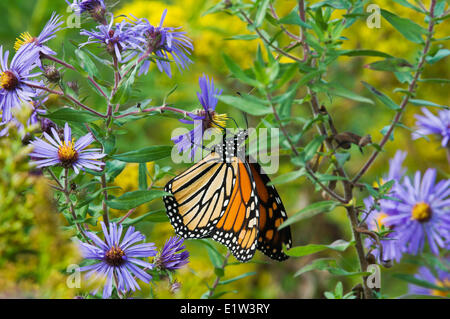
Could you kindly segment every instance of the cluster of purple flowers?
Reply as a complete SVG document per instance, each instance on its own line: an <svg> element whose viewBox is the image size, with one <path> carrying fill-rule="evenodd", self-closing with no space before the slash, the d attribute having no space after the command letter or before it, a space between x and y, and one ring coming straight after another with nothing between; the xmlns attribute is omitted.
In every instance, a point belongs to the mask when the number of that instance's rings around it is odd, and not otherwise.
<svg viewBox="0 0 450 319"><path fill-rule="evenodd" d="M393 160L391 160L389 174L385 179L395 181L389 194L392 199L382 199L379 203L380 210L374 210L373 198L366 198L365 203L367 210L373 210L366 220L369 228L378 232L384 225L387 235L382 238L381 243L383 250L383 256L380 256L379 246L372 251L378 259L400 261L402 254L407 253L415 255L423 251L426 241L432 253L438 255L440 248L445 248L450 241L450 180L436 181L436 169L429 169L422 175L420 171L416 172L413 179L405 175L405 171L401 165L406 156L405 152L398 151ZM373 247L374 243L373 239L366 239L366 246Z"/></svg>
<svg viewBox="0 0 450 319"><path fill-rule="evenodd" d="M389 173L383 177L384 181L394 181L389 194L389 199L380 199L377 207L373 198L368 196L364 201L368 214L365 219L369 229L380 234L379 245L372 237L366 238L365 245L379 262L388 263L392 261L400 262L404 254L416 255L422 253L426 244L434 255L439 256L442 251L447 251L450 245L450 179L436 182L436 169L428 169L422 177L421 171L416 172L412 179L406 175L406 171L403 167L403 162L407 156L406 152L398 151L389 164ZM409 289L409 294L422 294L448 297L448 290L450 286L450 268L435 269L431 270L423 265L415 276L418 280L427 282L438 288L432 289L410 284Z"/></svg>
<svg viewBox="0 0 450 319"><path fill-rule="evenodd" d="M118 225L115 223L109 223L109 231L103 222L101 223L104 239L102 240L92 232L85 233L91 241L91 243L79 242L84 259L93 260L93 264L82 267L79 271L87 271L85 278L101 279L106 278L102 296L105 298L111 297L113 285L120 295L140 288L136 278L148 284L153 277L145 270L151 270L157 267L164 270L173 271L179 269L188 263L189 254L188 251L184 250L183 239L176 237L170 238L166 243L162 249L158 252L154 243L141 243L146 240L144 235L131 226L126 231L122 238L124 230L122 225ZM145 260L149 257L155 257L152 263ZM98 292L94 289L94 293Z"/></svg>
<svg viewBox="0 0 450 319"><path fill-rule="evenodd" d="M107 52L117 58L118 62L126 63L134 59L142 63L138 74L147 73L150 67L151 61L155 61L159 70L166 73L170 78L172 75L170 61L174 61L180 71L186 68L192 62L188 56L193 52L193 46L191 40L186 36L186 32L176 31L181 28L163 27L163 24L168 10L164 10L159 26L154 26L146 19L138 19L132 15L132 19L123 20L119 23L114 23L115 17L111 14L109 24L102 24L90 31L82 30L80 34L89 36L87 43L82 44L82 46L93 43L105 44Z"/></svg>
<svg viewBox="0 0 450 319"><path fill-rule="evenodd" d="M7 124L11 121L15 122L17 126L22 125L15 120L12 111L15 108L20 108L23 102L30 104L33 108L32 118L30 118L30 124L36 124L36 114L43 110L39 109L45 97L37 87L41 86L43 82L34 79L42 74L41 55L52 55L57 54L45 44L55 36L56 32L60 30L61 22L61 17L53 13L50 19L41 32L37 37L33 37L27 32L22 34L15 44L16 53L9 65L9 51L3 51L3 47L0 45L0 111L2 115L2 119L0 126L1 135L7 135ZM36 67L41 69L35 72Z"/></svg>

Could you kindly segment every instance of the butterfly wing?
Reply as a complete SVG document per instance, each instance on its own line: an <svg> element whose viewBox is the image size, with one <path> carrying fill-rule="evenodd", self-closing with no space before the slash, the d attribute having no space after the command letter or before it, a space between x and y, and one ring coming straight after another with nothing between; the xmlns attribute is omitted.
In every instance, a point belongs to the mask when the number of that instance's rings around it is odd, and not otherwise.
<svg viewBox="0 0 450 319"><path fill-rule="evenodd" d="M270 181L269 177L264 173L260 165L257 162L249 164L253 178L255 182L259 205L259 234L257 242L257 249L261 251L270 258L280 261L290 258L283 251L282 245L285 244L288 250L292 244L290 227L286 227L280 230L278 228L287 218L286 211L280 197L274 186L269 186L267 185Z"/></svg>
<svg viewBox="0 0 450 319"><path fill-rule="evenodd" d="M248 163L241 161L237 156L232 159L232 164L237 174L230 200L224 213L215 227L212 238L228 247L233 255L241 262L245 262L249 260L254 256L256 249L256 241L258 237L259 216L258 207L258 199L255 193L255 186Z"/></svg>
<svg viewBox="0 0 450 319"><path fill-rule="evenodd" d="M165 191L173 195L163 197L169 219L177 234L185 238L208 238L224 212L231 197L236 173L232 164L221 160L221 156L213 152L193 166L171 180L165 185Z"/></svg>

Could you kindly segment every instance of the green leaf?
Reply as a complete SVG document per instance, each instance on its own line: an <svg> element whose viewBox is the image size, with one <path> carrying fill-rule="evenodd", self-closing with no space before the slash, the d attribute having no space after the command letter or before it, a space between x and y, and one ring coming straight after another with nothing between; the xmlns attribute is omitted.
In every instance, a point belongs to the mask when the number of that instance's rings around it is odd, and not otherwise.
<svg viewBox="0 0 450 319"><path fill-rule="evenodd" d="M247 41L254 40L260 38L256 35L252 34L245 34L241 35L237 35L223 39L226 40L243 40Z"/></svg>
<svg viewBox="0 0 450 319"><path fill-rule="evenodd" d="M145 190L148 188L147 177L147 170L146 163L139 163L139 170L138 179L139 189L144 190Z"/></svg>
<svg viewBox="0 0 450 319"><path fill-rule="evenodd" d="M336 262L334 259L328 258L319 258L321 259L316 259L311 263L303 267L297 271L294 275L294 277L298 277L304 273L314 270L325 270L331 266L336 266Z"/></svg>
<svg viewBox="0 0 450 319"><path fill-rule="evenodd" d="M432 56L428 56L427 55L426 60L429 64L433 64L450 55L450 50L446 49L440 49Z"/></svg>
<svg viewBox="0 0 450 319"><path fill-rule="evenodd" d="M173 146L167 145L161 146L151 146L147 147L137 150L119 154L112 156L113 158L124 162L131 163L145 163L154 161L162 159L170 156L172 151Z"/></svg>
<svg viewBox="0 0 450 319"><path fill-rule="evenodd" d="M96 76L98 74L98 70L95 64L89 56L88 54L83 51L83 50L79 48L75 50L75 54L79 61L80 66L92 77Z"/></svg>
<svg viewBox="0 0 450 319"><path fill-rule="evenodd" d="M375 88L366 82L362 81L363 85L368 89L385 105L389 108L393 110L400 110L400 106L397 105L390 97L379 91Z"/></svg>
<svg viewBox="0 0 450 319"><path fill-rule="evenodd" d="M166 222L169 220L165 211L166 210L159 210L155 211L151 211L133 219L129 218L125 219L122 224L125 226L128 226L133 225L141 221L145 221L155 223L159 223Z"/></svg>
<svg viewBox="0 0 450 319"><path fill-rule="evenodd" d="M254 23L254 26L258 28L259 27L261 26L263 21L266 14L267 9L270 2L270 0L260 0Z"/></svg>
<svg viewBox="0 0 450 319"><path fill-rule="evenodd" d="M128 78L122 79L117 90L114 95L111 99L110 103L115 104L119 103L123 104L127 102L131 95L132 88L136 78L136 74L138 69L140 69L140 67L143 62L142 62L135 66L133 70L130 74Z"/></svg>
<svg viewBox="0 0 450 319"><path fill-rule="evenodd" d="M242 279L246 277L251 276L256 274L256 272L248 272L233 278L223 281L219 281L218 285L225 285L236 281Z"/></svg>
<svg viewBox="0 0 450 319"><path fill-rule="evenodd" d="M302 168L302 169L284 174L276 177L272 179L273 180L266 185L278 185L283 184L294 181L295 180L304 175L305 175L306 172L304 168Z"/></svg>
<svg viewBox="0 0 450 319"><path fill-rule="evenodd" d="M339 54L339 55L350 56L365 56L380 57L391 58L392 56L386 53L380 51L372 50L366 50L356 49L354 50L339 50L335 52Z"/></svg>
<svg viewBox="0 0 450 319"><path fill-rule="evenodd" d="M409 63L406 59L398 58L390 58L383 60L374 62L367 65L365 66L368 68L374 70L386 71L395 72L404 72L413 67L413 65Z"/></svg>
<svg viewBox="0 0 450 319"><path fill-rule="evenodd" d="M258 81L248 76L232 59L225 54L223 54L223 57L226 64L229 70L231 71L235 78L251 86L260 87L261 85Z"/></svg>
<svg viewBox="0 0 450 319"><path fill-rule="evenodd" d="M290 249L285 251L286 254L293 257L300 257L313 254L322 251L330 249L341 252L345 251L350 246L354 245L354 242L348 242L344 240L338 240L329 245L312 244L301 246L294 247Z"/></svg>
<svg viewBox="0 0 450 319"><path fill-rule="evenodd" d="M359 95L350 90L347 89L336 84L331 84L328 88L330 93L338 96L352 100L363 103L374 104L374 102L370 99Z"/></svg>
<svg viewBox="0 0 450 319"><path fill-rule="evenodd" d="M195 241L202 244L206 247L210 259L213 265L216 269L221 269L223 266L224 261L224 257L220 253L213 244L211 244L208 240L202 239L202 240Z"/></svg>
<svg viewBox="0 0 450 319"><path fill-rule="evenodd" d="M110 160L106 162L106 178L108 182L113 182L116 177L123 171L126 165L126 163L121 161L115 160Z"/></svg>
<svg viewBox="0 0 450 319"><path fill-rule="evenodd" d="M433 102L419 99L409 99L409 102L414 105L419 106L428 106L435 107L444 108L448 109L448 106L437 104Z"/></svg>
<svg viewBox="0 0 450 319"><path fill-rule="evenodd" d="M301 20L297 11L298 10L293 10L286 16L280 19L278 22L282 24L295 25L297 25L308 29L312 29L311 25Z"/></svg>
<svg viewBox="0 0 450 319"><path fill-rule="evenodd" d="M233 96L227 95L221 95L216 97L223 102L238 109L254 116L259 116L266 115L272 113L272 109L265 105L258 103L250 98L249 96L242 95L242 97Z"/></svg>
<svg viewBox="0 0 450 319"><path fill-rule="evenodd" d="M139 206L143 204L153 200L157 198L160 198L164 196L169 196L172 194L159 190L139 190L137 191L129 192L117 198L113 198L107 201L108 206L114 209L123 210L128 210Z"/></svg>
<svg viewBox="0 0 450 319"><path fill-rule="evenodd" d="M421 13L425 13L424 12L420 7L415 6L407 1L408 0L394 0L392 1L396 2L405 7L407 7Z"/></svg>
<svg viewBox="0 0 450 319"><path fill-rule="evenodd" d="M381 15L397 30L407 39L413 42L420 44L424 42L422 35L427 34L427 30L412 21L408 19L402 18L388 11L381 9Z"/></svg>
<svg viewBox="0 0 450 319"><path fill-rule="evenodd" d="M304 161L307 162L313 158L317 152L319 148L322 144L326 137L321 135L318 135L310 142L306 145L303 152L304 154Z"/></svg>
<svg viewBox="0 0 450 319"><path fill-rule="evenodd" d="M102 118L90 112L85 111L77 110L69 108L61 108L51 113L42 114L41 116L46 117L54 121L74 122L81 123L86 123L93 122Z"/></svg>
<svg viewBox="0 0 450 319"><path fill-rule="evenodd" d="M278 231L290 225L298 222L307 218L309 218L321 213L332 211L337 205L338 207L338 202L332 201L322 201L311 204L297 212L297 213L287 219L284 223L279 226Z"/></svg>

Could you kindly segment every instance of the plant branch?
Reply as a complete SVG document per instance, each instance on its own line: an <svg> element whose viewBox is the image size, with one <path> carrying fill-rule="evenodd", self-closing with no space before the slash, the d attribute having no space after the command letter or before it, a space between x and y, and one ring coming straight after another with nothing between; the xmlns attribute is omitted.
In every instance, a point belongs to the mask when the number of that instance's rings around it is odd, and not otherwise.
<svg viewBox="0 0 450 319"><path fill-rule="evenodd" d="M217 287L220 281L220 279L222 276L217 275L215 282L214 282L212 287L210 289L208 296L208 298L211 298L214 294L215 290ZM228 262L229 256L230 258L231 253L229 250L226 255L222 265L220 268L222 270L224 270Z"/></svg>
<svg viewBox="0 0 450 319"><path fill-rule="evenodd" d="M256 27L253 28L258 35L266 44L272 48L277 52L297 62L303 62L301 59L288 53L282 49L276 46L263 35L260 30ZM240 14L242 15L249 25L253 25L253 22L247 15L243 10L239 10Z"/></svg>
<svg viewBox="0 0 450 319"><path fill-rule="evenodd" d="M88 111L102 118L107 118L107 116L96 111L85 105L73 97L64 93L60 91L53 90L44 86L36 85L32 84L28 84L30 87L45 91L49 93L57 95L71 101L87 111Z"/></svg>
<svg viewBox="0 0 450 319"><path fill-rule="evenodd" d="M351 226L355 243L355 247L358 255L358 259L360 264L361 271L364 272L367 270L368 264L367 260L365 256L364 248L362 242L362 238L360 232L358 232L358 219L356 209L352 206L346 206L347 214L351 223ZM364 276L362 285L365 299L372 299L372 293L371 289L367 285L367 276Z"/></svg>
<svg viewBox="0 0 450 319"><path fill-rule="evenodd" d="M408 87L408 91L405 95L400 105L400 108L394 118L391 125L379 144L381 150L389 139L395 127L399 122L404 111L409 101L410 97L414 95L416 89L416 85L419 78L422 73L424 65L426 61L426 57L430 48L431 43L434 31L435 22L434 17L434 11L436 4L436 0L432 0L430 7L430 16L429 23L428 32L424 47L413 79ZM359 181L359 180L367 171L378 156L380 152L379 150L375 150L367 161L357 174L352 181L353 184Z"/></svg>
<svg viewBox="0 0 450 319"><path fill-rule="evenodd" d="M138 115L142 113L157 112L163 113L165 111L171 111L182 114L186 117L188 116L188 112L187 111L171 107L165 106L166 105L162 106L145 109L139 110L140 111L135 111L124 114L119 115L114 117L116 119L122 118L133 115Z"/></svg>
<svg viewBox="0 0 450 319"><path fill-rule="evenodd" d="M77 71L75 67L66 62L59 59L50 55L42 54L42 57L49 60L53 61L61 65L74 71ZM107 97L106 93L102 90L98 83L90 76L88 76L88 79L96 88L106 99Z"/></svg>

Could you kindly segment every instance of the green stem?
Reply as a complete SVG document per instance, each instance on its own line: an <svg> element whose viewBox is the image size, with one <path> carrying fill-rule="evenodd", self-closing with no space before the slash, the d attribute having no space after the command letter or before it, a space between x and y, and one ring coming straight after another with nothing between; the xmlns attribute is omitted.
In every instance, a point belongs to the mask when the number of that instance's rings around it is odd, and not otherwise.
<svg viewBox="0 0 450 319"><path fill-rule="evenodd" d="M208 296L208 298L211 298L214 294L215 290L217 287L220 281L220 279L222 276L217 275L217 276L213 285L210 289ZM228 262L228 260L231 254L229 250L226 255L222 265L220 268L222 270L224 270Z"/></svg>

